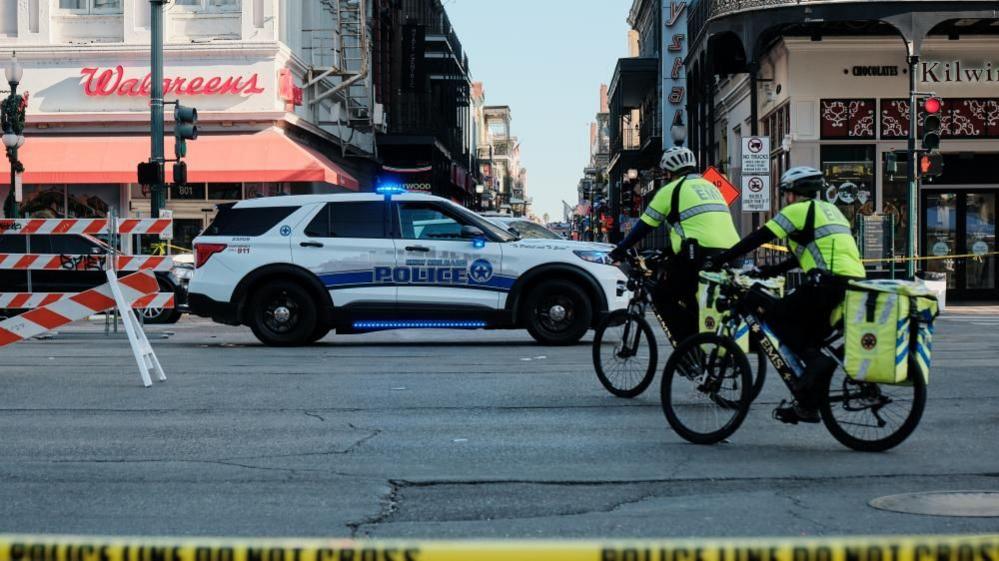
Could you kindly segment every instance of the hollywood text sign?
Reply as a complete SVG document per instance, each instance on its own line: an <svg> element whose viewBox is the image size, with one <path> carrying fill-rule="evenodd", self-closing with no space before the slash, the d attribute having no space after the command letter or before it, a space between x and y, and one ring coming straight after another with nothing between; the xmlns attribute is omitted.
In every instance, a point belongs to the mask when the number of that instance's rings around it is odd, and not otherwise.
<svg viewBox="0 0 999 561"><path fill-rule="evenodd" d="M164 95L172 94L193 96L202 95L226 95L249 96L263 93L264 89L258 85L259 76L256 72L249 75L204 77L198 76L191 78L178 77L164 78ZM143 78L127 77L123 66L119 65L114 68L103 69L92 67L83 68L80 73L85 79L82 84L85 95L93 97L99 96L148 97L151 93L151 75L147 73Z"/></svg>

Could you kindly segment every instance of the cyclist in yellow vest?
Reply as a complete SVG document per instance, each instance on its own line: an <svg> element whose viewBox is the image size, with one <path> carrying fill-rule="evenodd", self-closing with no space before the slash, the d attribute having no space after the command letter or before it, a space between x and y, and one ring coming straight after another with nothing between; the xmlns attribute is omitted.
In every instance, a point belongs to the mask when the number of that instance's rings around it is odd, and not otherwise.
<svg viewBox="0 0 999 561"><path fill-rule="evenodd" d="M724 198L715 185L696 174L697 162L692 151L684 147L671 147L663 153L660 166L667 174L669 182L658 191L636 225L610 255L613 261L623 261L627 251L665 222L669 232L669 251L673 254L666 267L666 284L657 288L655 299L657 308L668 321L674 337L678 342L697 333L697 310L696 297L701 263L704 258L721 253L739 241L739 236Z"/></svg>
<svg viewBox="0 0 999 561"><path fill-rule="evenodd" d="M775 239L787 239L789 247L794 256L780 264L761 268L756 273L763 277L777 276L798 267L809 274L809 281L788 294L775 308L767 313L767 322L783 342L805 361L804 374L797 384L798 405L775 412L778 418L787 422L819 422L819 417L813 403L812 387L836 366L835 361L820 352L821 344L833 331L828 318L843 301L848 279L864 279L866 275L849 222L835 205L817 198L826 188L823 172L810 167L796 167L787 171L781 178L780 188L788 204L771 220L727 251L708 260L704 268L713 268L746 254Z"/></svg>

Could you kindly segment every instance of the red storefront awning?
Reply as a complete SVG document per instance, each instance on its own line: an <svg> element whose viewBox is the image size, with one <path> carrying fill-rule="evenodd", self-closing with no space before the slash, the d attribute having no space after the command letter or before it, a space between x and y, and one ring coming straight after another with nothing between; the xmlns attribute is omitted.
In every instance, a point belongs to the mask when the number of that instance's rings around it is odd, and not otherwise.
<svg viewBox="0 0 999 561"><path fill-rule="evenodd" d="M295 141L274 128L260 132L228 135L206 135L188 143L188 178L191 183L282 182L324 182L355 190L359 188L359 182L339 166L318 152ZM150 158L149 137L120 136L58 137L33 136L19 150L18 156L25 168L23 184L125 184L137 182L137 164ZM8 159L0 157L0 185L10 185L10 168ZM174 139L169 135L166 139L166 156L172 159L174 152ZM170 167L168 163L166 176L170 178Z"/></svg>

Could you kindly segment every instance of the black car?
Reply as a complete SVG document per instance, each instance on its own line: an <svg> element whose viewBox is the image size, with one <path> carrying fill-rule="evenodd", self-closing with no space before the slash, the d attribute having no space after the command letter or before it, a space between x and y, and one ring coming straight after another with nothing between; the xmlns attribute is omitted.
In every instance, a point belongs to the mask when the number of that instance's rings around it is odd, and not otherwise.
<svg viewBox="0 0 999 561"><path fill-rule="evenodd" d="M87 270L45 271L30 271L0 270L0 292L63 293L78 293L106 283L106 275L101 268L95 266ZM91 255L99 258L108 254L109 246L103 241L85 234L54 235L46 234L0 235L0 254L56 254L76 257ZM175 307L171 309L152 308L141 311L146 323L173 323L179 320L187 305L187 273L176 269L183 269L186 265L180 264L169 272L155 272L161 291L175 293ZM17 315L25 310L0 310L0 315L7 316Z"/></svg>

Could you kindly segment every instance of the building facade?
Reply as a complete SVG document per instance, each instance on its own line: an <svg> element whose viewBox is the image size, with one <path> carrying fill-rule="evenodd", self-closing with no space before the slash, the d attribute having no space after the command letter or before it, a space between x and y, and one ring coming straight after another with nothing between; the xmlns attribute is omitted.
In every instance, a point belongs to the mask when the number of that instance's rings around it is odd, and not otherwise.
<svg viewBox="0 0 999 561"><path fill-rule="evenodd" d="M379 181L404 185L410 190L429 192L468 206L475 206L479 178L477 158L473 145L473 117L469 60L440 0L385 0L378 3L378 30L373 47L377 58L384 61L376 74L375 87L388 115L387 128L377 136L378 152L383 164Z"/></svg>
<svg viewBox="0 0 999 561"><path fill-rule="evenodd" d="M824 170L831 186L825 195L849 216L872 275L903 275L906 267L891 260L907 255L909 232L915 232L919 269L946 274L951 298L999 300L999 262L995 255L996 200L999 194L999 20L993 2L809 2L807 8L796 3L775 2L696 0L690 7L691 52L687 60L690 91L691 145L703 161L714 163L739 183L742 138L759 134L771 139L771 186L789 166L812 165ZM909 132L910 86L943 98L941 151L945 162L943 176L919 180L914 224L910 224L906 151ZM744 231L763 220L767 215L744 215ZM775 191L771 197L771 213L779 207ZM919 127L926 114L919 109Z"/></svg>
<svg viewBox="0 0 999 561"><path fill-rule="evenodd" d="M211 217L216 204L260 196L369 189L377 173L375 133L385 114L372 97L369 52L364 48L371 5L361 0L286 2L279 0L182 0L165 7L165 98L198 108L200 137L188 146L189 184L170 186L166 208L175 212L175 244L185 248ZM30 2L4 2L0 10L0 51L6 59L14 50L25 68L19 91L30 92L24 145L18 153L25 167L22 215L45 217L102 217L112 210L122 216L149 216L149 190L137 184L136 164L149 158L149 78L150 8L147 0L42 0ZM172 115L167 107L167 157L173 157ZM3 159L0 178L9 178L9 164ZM9 189L9 179L0 179L0 193Z"/></svg>
<svg viewBox="0 0 999 561"><path fill-rule="evenodd" d="M615 242L634 224L648 199L659 185L659 163L662 152L661 76L663 7L661 0L634 0L627 20L632 29L630 36L630 57L619 59L609 85L609 110L608 127L610 142L609 160L607 170L609 191L610 215L615 219L610 228L610 239Z"/></svg>

